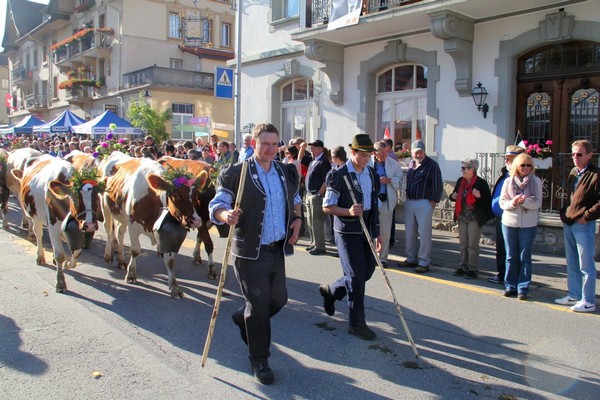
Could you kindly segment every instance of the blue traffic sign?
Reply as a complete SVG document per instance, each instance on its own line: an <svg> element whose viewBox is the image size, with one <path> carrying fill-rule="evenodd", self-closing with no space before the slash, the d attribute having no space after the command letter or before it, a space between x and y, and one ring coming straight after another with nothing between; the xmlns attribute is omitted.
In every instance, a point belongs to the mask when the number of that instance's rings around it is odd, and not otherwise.
<svg viewBox="0 0 600 400"><path fill-rule="evenodd" d="M233 79L234 73L233 69L229 68L220 67L216 67L215 78L216 81L215 86L215 97L222 99L233 99Z"/></svg>

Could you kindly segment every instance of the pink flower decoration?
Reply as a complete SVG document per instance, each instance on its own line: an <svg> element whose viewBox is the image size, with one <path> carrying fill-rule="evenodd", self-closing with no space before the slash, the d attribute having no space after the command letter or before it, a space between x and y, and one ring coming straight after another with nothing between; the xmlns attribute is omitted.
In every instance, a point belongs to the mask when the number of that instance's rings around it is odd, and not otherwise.
<svg viewBox="0 0 600 400"><path fill-rule="evenodd" d="M118 143L121 144L125 144L126 142L126 140L122 138L118 140Z"/></svg>
<svg viewBox="0 0 600 400"><path fill-rule="evenodd" d="M180 188L182 186L187 185L188 180L187 179L185 176L182 176L174 179L173 183L176 188Z"/></svg>
<svg viewBox="0 0 600 400"><path fill-rule="evenodd" d="M109 148L109 144L106 142L102 142L101 145L103 148Z"/></svg>
<svg viewBox="0 0 600 400"><path fill-rule="evenodd" d="M549 146L553 144L552 140L548 140L544 143Z"/></svg>
<svg viewBox="0 0 600 400"><path fill-rule="evenodd" d="M527 146L529 142L526 140L524 140L522 141L525 146Z"/></svg>

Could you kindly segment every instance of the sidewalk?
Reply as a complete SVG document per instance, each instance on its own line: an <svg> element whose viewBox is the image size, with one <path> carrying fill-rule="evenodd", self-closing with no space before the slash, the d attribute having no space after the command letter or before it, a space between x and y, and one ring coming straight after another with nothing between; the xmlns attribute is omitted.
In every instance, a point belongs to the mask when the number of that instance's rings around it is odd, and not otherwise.
<svg viewBox="0 0 600 400"><path fill-rule="evenodd" d="M458 266L460 259L458 233L434 229L433 234L432 259L429 272L423 275L442 279L463 282L469 282L501 291L505 290L504 286L488 283L487 278L496 274L495 246L481 245L480 250L479 276L477 280L467 280L455 277L451 274ZM533 278L530 287L530 295L541 301L552 303L554 299L566 295L567 281L566 265L564 257L538 253L533 253ZM388 269L397 269L407 273L413 270L398 267L397 262L405 260L405 232L403 224L397 223L395 243L390 249L388 260ZM596 290L596 295L600 298L600 283ZM308 241L307 236L303 240Z"/></svg>

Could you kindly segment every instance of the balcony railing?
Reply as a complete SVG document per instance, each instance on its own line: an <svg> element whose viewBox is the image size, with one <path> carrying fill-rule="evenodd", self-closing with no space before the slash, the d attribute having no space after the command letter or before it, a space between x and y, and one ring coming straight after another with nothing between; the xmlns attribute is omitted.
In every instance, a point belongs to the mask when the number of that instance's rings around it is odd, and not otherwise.
<svg viewBox="0 0 600 400"><path fill-rule="evenodd" d="M182 70L153 66L130 73L124 74L124 80L126 88L134 88L138 86L151 84L155 85L170 86L184 88L191 88L210 91L214 91L214 74L210 73Z"/></svg>
<svg viewBox="0 0 600 400"><path fill-rule="evenodd" d="M33 77L33 71L31 70L27 70L25 67L22 66L15 68L12 71L12 77L13 83L17 83L22 81L25 80L31 80Z"/></svg>
<svg viewBox="0 0 600 400"><path fill-rule="evenodd" d="M535 173L542 181L543 186L542 191L543 195L542 212L550 214L557 214L564 205L567 198L567 189L566 185L568 177L574 165L572 161L570 153L555 153L552 157L552 167L545 169L537 167ZM500 176L502 167L504 167L504 154L498 153L477 153L476 156L479 162L479 166L478 175L487 181L491 188ZM533 159L537 165L540 159ZM600 161L596 158L595 162Z"/></svg>
<svg viewBox="0 0 600 400"><path fill-rule="evenodd" d="M47 108L51 106L51 96L45 95L41 95L31 94L24 97L27 110L28 109L38 109Z"/></svg>
<svg viewBox="0 0 600 400"><path fill-rule="evenodd" d="M78 55L91 49L111 49L114 33L110 32L94 31L86 36L61 46L53 51L54 58L54 62L57 63L68 60Z"/></svg>
<svg viewBox="0 0 600 400"><path fill-rule="evenodd" d="M312 0L311 5L311 12L310 19L307 17L307 27L311 27L329 23L329 17L331 12L332 0ZM363 0L363 3L368 1L367 8L369 14L389 9L389 8L405 6L413 3L420 2L423 0Z"/></svg>

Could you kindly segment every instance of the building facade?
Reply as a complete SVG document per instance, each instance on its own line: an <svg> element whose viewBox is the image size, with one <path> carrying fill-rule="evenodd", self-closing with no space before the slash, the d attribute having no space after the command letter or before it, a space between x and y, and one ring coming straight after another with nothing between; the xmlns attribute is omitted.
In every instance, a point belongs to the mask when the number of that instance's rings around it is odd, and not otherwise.
<svg viewBox="0 0 600 400"><path fill-rule="evenodd" d="M460 175L460 160L477 155L496 174L498 164L492 155L503 152L506 145L514 143L517 134L532 143L551 141L554 155L570 152L569 142L584 137L599 145L598 93L600 79L600 1L507 0L501 2L474 0L362 0L359 18L334 19L334 14L341 9L352 10L354 1L309 0L297 2L282 0L259 4L242 1L241 124L263 118L280 126L285 140L299 134L309 141L320 139L329 147L348 144L355 133L368 133L374 140L381 139L388 130L398 150L419 138L425 142L427 153L439 162L446 180L453 181ZM487 90L486 115L475 106L472 92L479 82ZM554 198L547 208L556 208L560 199ZM550 174L547 178L548 191L554 183ZM344 26L331 30L341 20ZM555 158L555 164L565 160Z"/></svg>
<svg viewBox="0 0 600 400"><path fill-rule="evenodd" d="M174 118L168 129L174 139L193 139L195 133L177 129L177 125L187 125L192 118L201 118L211 124L200 130L209 131L216 126L233 137L233 101L214 98L215 66L224 66L234 56L233 47L235 14L228 0L221 1L81 0L50 0L47 6L25 1L9 0L3 46L10 60L11 84L15 106L10 118L12 123L17 122L25 115L35 114L47 120L52 119L67 108L84 118L94 118L109 109L121 116L126 116L130 104L138 98L140 92L145 94L145 101L158 110L172 109Z"/></svg>

